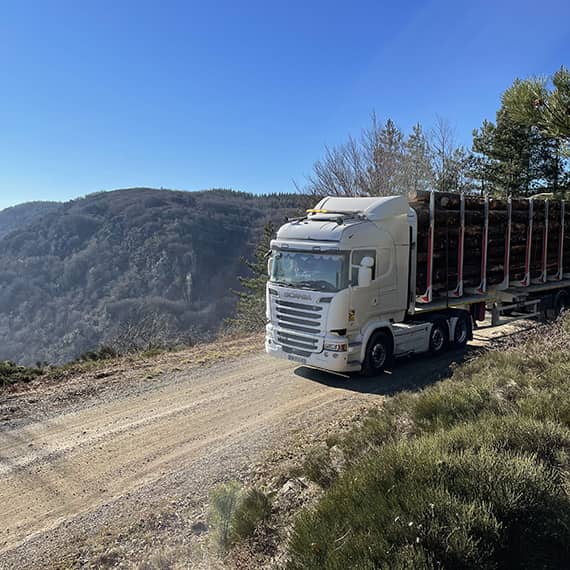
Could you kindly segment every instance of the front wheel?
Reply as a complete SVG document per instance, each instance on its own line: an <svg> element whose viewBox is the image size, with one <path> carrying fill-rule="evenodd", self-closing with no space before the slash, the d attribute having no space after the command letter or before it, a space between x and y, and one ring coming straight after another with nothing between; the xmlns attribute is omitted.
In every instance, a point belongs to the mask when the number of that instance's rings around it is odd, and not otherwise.
<svg viewBox="0 0 570 570"><path fill-rule="evenodd" d="M392 358L392 344L391 340L386 333L380 331L373 334L368 344L363 367L363 373L367 376L372 376L380 374L390 362Z"/></svg>

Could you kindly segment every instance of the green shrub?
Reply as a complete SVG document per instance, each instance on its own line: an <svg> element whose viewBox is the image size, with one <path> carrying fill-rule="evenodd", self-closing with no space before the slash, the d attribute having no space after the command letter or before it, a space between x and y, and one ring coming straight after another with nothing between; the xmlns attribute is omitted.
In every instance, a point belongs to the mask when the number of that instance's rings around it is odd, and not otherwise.
<svg viewBox="0 0 570 570"><path fill-rule="evenodd" d="M271 512L271 498L259 490L253 489L242 491L239 482L232 481L228 483L219 485L210 492L210 526L212 530L212 537L218 549L222 552L226 552L232 544L250 537L257 526L268 518Z"/></svg>
<svg viewBox="0 0 570 570"><path fill-rule="evenodd" d="M328 488L337 477L337 473L332 465L328 448L316 446L308 450L302 468L303 472L307 478L324 488Z"/></svg>
<svg viewBox="0 0 570 570"><path fill-rule="evenodd" d="M41 375L45 372L39 368L31 368L17 365L10 361L0 361L0 387L11 385L20 382L29 382Z"/></svg>
<svg viewBox="0 0 570 570"><path fill-rule="evenodd" d="M227 551L231 543L231 530L232 520L237 503L240 490L240 485L236 480L228 483L219 485L210 492L210 526L212 530L212 538L219 549L223 552Z"/></svg>
<svg viewBox="0 0 570 570"><path fill-rule="evenodd" d="M447 451L437 436L425 436L413 442L386 445L371 459L348 471L323 498L316 509L305 513L298 519L290 545L291 569L407 567L486 568L511 566L532 568L541 566L560 567L570 552L570 504L553 471L530 455L518 455L487 448L457 452Z"/></svg>
<svg viewBox="0 0 570 570"><path fill-rule="evenodd" d="M103 345L99 349L83 353L78 359L80 361L94 361L105 360L117 357L119 353L112 347L107 345Z"/></svg>
<svg viewBox="0 0 570 570"><path fill-rule="evenodd" d="M562 425L549 421L542 422L535 419L517 415L502 417L484 416L473 422L457 426L449 431L440 434L439 439L443 446L449 451L461 452L469 450L476 451L487 448L497 451L510 452L537 456L538 460L555 469L558 474L569 466L570 450L570 430Z"/></svg>
<svg viewBox="0 0 570 570"><path fill-rule="evenodd" d="M271 512L271 502L270 497L263 492L256 489L251 489L243 493L239 500L231 521L231 540L236 542L247 538L251 536L256 528L261 522L266 521Z"/></svg>
<svg viewBox="0 0 570 570"><path fill-rule="evenodd" d="M416 394L404 393L387 400L382 408L376 408L370 411L363 421L361 425L345 434L340 441L340 446L349 463L354 463L372 449L399 438L415 434L416 427L411 418L411 410L417 398Z"/></svg>
<svg viewBox="0 0 570 570"><path fill-rule="evenodd" d="M464 422L475 418L485 412L497 412L500 408L500 403L490 386L455 381L440 384L424 391L418 399L412 412L412 416L417 425L426 430L431 431L441 428L447 428L460 422Z"/></svg>

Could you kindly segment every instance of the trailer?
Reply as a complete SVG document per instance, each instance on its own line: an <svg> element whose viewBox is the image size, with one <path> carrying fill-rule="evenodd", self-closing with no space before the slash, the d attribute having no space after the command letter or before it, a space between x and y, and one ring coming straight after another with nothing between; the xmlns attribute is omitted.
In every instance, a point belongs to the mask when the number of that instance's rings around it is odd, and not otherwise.
<svg viewBox="0 0 570 570"><path fill-rule="evenodd" d="M564 202L545 195L524 199L499 199L454 193L421 192L408 196L352 198L326 197L305 215L282 226L271 244L266 310L266 351L272 355L322 369L343 373L361 371L372 376L383 370L394 357L430 352L437 355L451 346L464 346L472 337L472 330L489 315L491 327L518 319L554 318L570 304L570 215Z"/></svg>

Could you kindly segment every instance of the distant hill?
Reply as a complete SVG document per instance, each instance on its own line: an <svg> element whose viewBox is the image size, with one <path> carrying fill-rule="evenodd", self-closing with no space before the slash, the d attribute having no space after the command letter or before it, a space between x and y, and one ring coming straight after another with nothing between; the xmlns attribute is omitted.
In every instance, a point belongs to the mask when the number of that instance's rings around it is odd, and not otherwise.
<svg viewBox="0 0 570 570"><path fill-rule="evenodd" d="M12 231L25 226L31 223L40 217L47 214L58 210L62 205L62 203L45 201L35 201L26 203L0 210L0 239Z"/></svg>
<svg viewBox="0 0 570 570"><path fill-rule="evenodd" d="M27 204L0 212L12 217L12 229L0 238L0 360L8 359L25 364L45 361L56 363L67 361L112 339L127 325L158 314L167 334L198 337L216 330L223 319L231 314L236 300L231 290L239 287L237 276L244 272L240 259L251 255L264 223L270 219L278 223L304 205L300 196L293 194L259 196L226 190L187 192L136 188L95 194L59 205L43 205L31 210Z"/></svg>

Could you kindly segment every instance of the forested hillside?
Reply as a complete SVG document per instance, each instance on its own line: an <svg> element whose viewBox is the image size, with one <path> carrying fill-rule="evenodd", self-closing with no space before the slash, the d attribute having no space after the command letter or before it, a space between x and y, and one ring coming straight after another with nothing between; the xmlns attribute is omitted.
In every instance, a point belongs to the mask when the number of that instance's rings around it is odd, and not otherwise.
<svg viewBox="0 0 570 570"><path fill-rule="evenodd" d="M30 202L0 210L0 239L12 231L24 227L40 217L49 213L57 211L62 205L57 202L46 202L39 201L35 202Z"/></svg>
<svg viewBox="0 0 570 570"><path fill-rule="evenodd" d="M162 338L186 340L210 333L218 328L223 319L231 314L236 299L231 290L239 287L241 256L250 257L263 225L270 219L278 223L298 210L303 198L293 194L258 196L226 190L186 192L138 188L95 194L46 209L42 216L32 216L0 239L0 360L8 359L23 363L67 361L114 339L130 327L142 322L149 328L144 334L160 334ZM14 208L0 212L1 218Z"/></svg>

